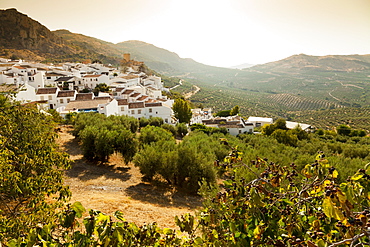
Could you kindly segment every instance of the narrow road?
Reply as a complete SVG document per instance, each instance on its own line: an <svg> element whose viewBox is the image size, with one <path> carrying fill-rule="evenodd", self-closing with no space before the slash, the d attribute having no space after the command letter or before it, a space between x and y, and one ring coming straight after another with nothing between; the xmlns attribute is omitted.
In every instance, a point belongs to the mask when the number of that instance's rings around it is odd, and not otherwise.
<svg viewBox="0 0 370 247"><path fill-rule="evenodd" d="M195 87L195 90L193 90L190 92L185 94L184 97L185 99L189 99L190 97L194 95L200 91L200 88L198 86L194 85L192 86Z"/></svg>

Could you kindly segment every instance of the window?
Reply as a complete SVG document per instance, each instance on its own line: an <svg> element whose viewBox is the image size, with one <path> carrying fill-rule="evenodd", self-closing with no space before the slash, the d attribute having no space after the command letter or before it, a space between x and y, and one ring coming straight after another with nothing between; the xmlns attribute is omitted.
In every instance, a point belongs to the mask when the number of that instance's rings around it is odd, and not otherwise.
<svg viewBox="0 0 370 247"><path fill-rule="evenodd" d="M60 103L64 103L64 100L62 99L60 99Z"/></svg>
<svg viewBox="0 0 370 247"><path fill-rule="evenodd" d="M135 110L131 110L133 111L130 113L135 114Z"/></svg>
<svg viewBox="0 0 370 247"><path fill-rule="evenodd" d="M138 110L138 114L141 114L141 110Z"/></svg>
<svg viewBox="0 0 370 247"><path fill-rule="evenodd" d="M124 107L121 107L121 111L124 111Z"/></svg>
<svg viewBox="0 0 370 247"><path fill-rule="evenodd" d="M52 100L52 96L50 94L48 97L49 100Z"/></svg>
<svg viewBox="0 0 370 247"><path fill-rule="evenodd" d="M149 108L149 113L152 113L152 108Z"/></svg>
<svg viewBox="0 0 370 247"><path fill-rule="evenodd" d="M70 101L70 99L67 99L67 103L71 102Z"/></svg>
<svg viewBox="0 0 370 247"><path fill-rule="evenodd" d="M242 132L242 130L239 130L239 134L243 133Z"/></svg>
<svg viewBox="0 0 370 247"><path fill-rule="evenodd" d="M44 96L40 96L40 100L43 101L44 100Z"/></svg>
<svg viewBox="0 0 370 247"><path fill-rule="evenodd" d="M51 77L47 77L47 79L51 79Z"/></svg>
<svg viewBox="0 0 370 247"><path fill-rule="evenodd" d="M165 122L166 123L168 123L168 119L166 117Z"/></svg>

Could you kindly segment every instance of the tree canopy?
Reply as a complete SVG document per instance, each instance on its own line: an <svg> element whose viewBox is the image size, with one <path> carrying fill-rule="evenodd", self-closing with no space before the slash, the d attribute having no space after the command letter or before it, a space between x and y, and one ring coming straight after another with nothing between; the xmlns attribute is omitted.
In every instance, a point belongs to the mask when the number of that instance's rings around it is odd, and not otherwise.
<svg viewBox="0 0 370 247"><path fill-rule="evenodd" d="M5 239L12 236L16 236L23 232L28 231L31 227L35 227L37 223L48 223L55 219L55 209L61 207L62 203L71 196L68 187L63 185L63 170L69 167L70 163L67 154L59 151L55 142L56 134L54 130L55 125L51 116L41 113L34 104L22 105L7 101L5 97L0 95L0 145L0 239Z"/></svg>
<svg viewBox="0 0 370 247"><path fill-rule="evenodd" d="M188 102L189 101L184 100L180 98L177 98L174 103L172 108L174 112L175 118L179 120L180 123L189 123L192 116L191 108Z"/></svg>

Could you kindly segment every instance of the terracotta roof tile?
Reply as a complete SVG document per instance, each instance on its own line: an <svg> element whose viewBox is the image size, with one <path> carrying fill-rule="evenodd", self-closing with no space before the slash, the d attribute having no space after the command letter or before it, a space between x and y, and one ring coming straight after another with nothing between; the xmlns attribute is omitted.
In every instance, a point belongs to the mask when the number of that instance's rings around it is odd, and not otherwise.
<svg viewBox="0 0 370 247"><path fill-rule="evenodd" d="M136 93L138 92L134 93L131 95L129 96L132 97L136 97L142 94L140 93Z"/></svg>
<svg viewBox="0 0 370 247"><path fill-rule="evenodd" d="M99 104L105 104L109 102L106 100L86 100L84 101L72 101L68 103L65 109L67 111L72 111L82 109L88 109L97 108Z"/></svg>
<svg viewBox="0 0 370 247"><path fill-rule="evenodd" d="M76 96L76 101L79 101L92 100L94 97L93 93L78 93Z"/></svg>
<svg viewBox="0 0 370 247"><path fill-rule="evenodd" d="M142 97L137 98L138 101L142 101L148 98L148 96L144 95L140 96Z"/></svg>
<svg viewBox="0 0 370 247"><path fill-rule="evenodd" d="M46 73L45 76L66 76L63 74L53 72L50 72L52 73Z"/></svg>
<svg viewBox="0 0 370 247"><path fill-rule="evenodd" d="M126 89L128 90L126 90L123 92L121 93L123 94L127 94L128 95L134 92L134 90Z"/></svg>
<svg viewBox="0 0 370 247"><path fill-rule="evenodd" d="M148 107L153 107L162 106L162 103L160 102L155 102L151 103L145 103L145 106Z"/></svg>
<svg viewBox="0 0 370 247"><path fill-rule="evenodd" d="M128 103L129 107L129 109L136 108L144 108L145 106L144 102L131 102L133 103Z"/></svg>
<svg viewBox="0 0 370 247"><path fill-rule="evenodd" d="M121 76L119 77L127 80L134 79L135 79L139 77L138 75L129 75L125 76Z"/></svg>
<svg viewBox="0 0 370 247"><path fill-rule="evenodd" d="M64 77L61 77L55 80L55 82L64 82L69 81L75 77L66 76L62 76Z"/></svg>
<svg viewBox="0 0 370 247"><path fill-rule="evenodd" d="M58 98L61 97L74 97L74 96L76 92L77 91L71 90L62 90L58 92L57 96Z"/></svg>
<svg viewBox="0 0 370 247"><path fill-rule="evenodd" d="M126 99L119 99L117 100L118 104L119 105L128 105L128 100Z"/></svg>
<svg viewBox="0 0 370 247"><path fill-rule="evenodd" d="M57 88L51 88L45 87L47 88L38 88L36 95L37 94L55 94L57 92Z"/></svg>
<svg viewBox="0 0 370 247"><path fill-rule="evenodd" d="M13 66L14 68L21 69L26 69L24 67L20 66Z"/></svg>

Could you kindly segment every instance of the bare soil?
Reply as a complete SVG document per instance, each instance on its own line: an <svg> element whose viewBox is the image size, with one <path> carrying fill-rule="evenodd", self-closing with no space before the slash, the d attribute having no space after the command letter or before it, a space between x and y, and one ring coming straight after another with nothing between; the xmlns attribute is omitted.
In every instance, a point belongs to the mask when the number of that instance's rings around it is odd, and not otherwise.
<svg viewBox="0 0 370 247"><path fill-rule="evenodd" d="M112 216L116 210L123 212L125 219L130 222L135 222L138 226L147 223L157 222L159 227L177 228L174 219L175 215L179 216L186 213L194 214L197 209L201 208L201 198L183 193L177 191L166 184L161 182L151 183L143 182L139 169L132 164L125 165L120 156L115 154L104 164L98 164L89 162L83 158L82 152L77 141L71 133L73 127L69 126L62 126L60 130L58 142L62 150L68 153L72 162L72 168L65 173L65 184L69 186L72 193L71 203L78 201L87 209L93 209L98 210Z"/></svg>

